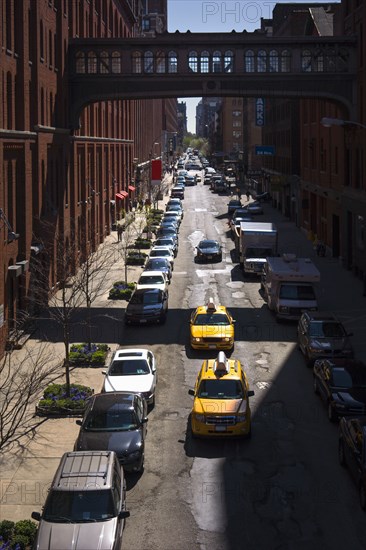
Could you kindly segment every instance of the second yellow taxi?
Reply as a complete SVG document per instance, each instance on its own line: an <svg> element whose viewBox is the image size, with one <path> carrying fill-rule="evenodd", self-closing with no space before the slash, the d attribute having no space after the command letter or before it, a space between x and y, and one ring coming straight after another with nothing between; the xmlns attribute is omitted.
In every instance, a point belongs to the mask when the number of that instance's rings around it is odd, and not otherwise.
<svg viewBox="0 0 366 550"><path fill-rule="evenodd" d="M226 307L220 305L216 305L211 297L206 306L200 306L192 313L190 321L190 341L192 349L208 350L212 349L223 350L232 350L234 346L234 325L235 321Z"/></svg>

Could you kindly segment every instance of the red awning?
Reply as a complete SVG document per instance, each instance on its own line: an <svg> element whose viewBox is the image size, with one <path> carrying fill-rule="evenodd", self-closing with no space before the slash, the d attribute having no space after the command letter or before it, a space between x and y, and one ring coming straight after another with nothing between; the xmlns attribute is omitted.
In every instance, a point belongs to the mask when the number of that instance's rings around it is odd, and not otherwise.
<svg viewBox="0 0 366 550"><path fill-rule="evenodd" d="M136 188L134 186L130 185L129 184L128 189L131 191L135 191Z"/></svg>
<svg viewBox="0 0 366 550"><path fill-rule="evenodd" d="M128 196L128 193L124 191L119 191L121 192L116 193L116 199L123 200Z"/></svg>

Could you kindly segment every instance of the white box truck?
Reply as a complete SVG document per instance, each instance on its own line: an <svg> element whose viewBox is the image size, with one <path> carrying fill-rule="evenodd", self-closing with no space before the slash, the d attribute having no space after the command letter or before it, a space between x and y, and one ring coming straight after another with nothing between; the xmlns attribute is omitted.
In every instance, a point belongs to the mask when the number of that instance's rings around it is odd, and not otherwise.
<svg viewBox="0 0 366 550"><path fill-rule="evenodd" d="M253 274L262 275L264 267L267 262L266 257L277 256L278 238L277 229L273 223L261 222L240 222L238 242L239 248L239 263L245 274Z"/></svg>
<svg viewBox="0 0 366 550"><path fill-rule="evenodd" d="M268 304L269 309L274 311L278 319L298 320L302 312L306 310L314 311L318 310L318 306L315 288L315 283L320 282L320 272L309 258L297 258L295 254L284 254L280 257L268 258L261 284Z"/></svg>

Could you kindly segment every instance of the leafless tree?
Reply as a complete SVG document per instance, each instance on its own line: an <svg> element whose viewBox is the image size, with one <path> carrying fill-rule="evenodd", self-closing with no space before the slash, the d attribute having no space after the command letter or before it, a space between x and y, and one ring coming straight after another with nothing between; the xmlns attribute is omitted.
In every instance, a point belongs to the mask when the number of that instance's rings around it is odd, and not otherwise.
<svg viewBox="0 0 366 550"><path fill-rule="evenodd" d="M140 212L136 214L136 218L131 217L127 217L125 222L124 229L122 236L122 240L118 244L118 252L123 261L125 274L124 275L124 280L126 284L128 281L128 271L127 258L132 249L138 233L136 231L136 224L139 224L141 218L144 218L144 214ZM146 216L144 223L146 226Z"/></svg>
<svg viewBox="0 0 366 550"><path fill-rule="evenodd" d="M36 346L29 347L25 345L21 351L6 353L0 363L0 452L10 448L17 443L21 445L21 440L31 436L39 425L43 423L45 419L35 416L35 406L46 386L62 375L62 359L55 357L54 349L51 351L48 343L40 343Z"/></svg>

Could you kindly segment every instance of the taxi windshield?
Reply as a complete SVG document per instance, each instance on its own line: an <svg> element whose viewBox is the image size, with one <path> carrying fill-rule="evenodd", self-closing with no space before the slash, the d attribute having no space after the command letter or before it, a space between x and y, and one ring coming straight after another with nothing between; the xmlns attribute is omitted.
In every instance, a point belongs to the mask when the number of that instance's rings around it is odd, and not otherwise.
<svg viewBox="0 0 366 550"><path fill-rule="evenodd" d="M214 379L212 380L202 380L199 387L198 392L198 397L202 398L213 399L239 399L244 397L242 385L239 380L218 380Z"/></svg>
<svg viewBox="0 0 366 550"><path fill-rule="evenodd" d="M204 313L202 314L197 314L193 324L198 326L211 325L217 326L218 325L230 325L229 317L225 314L219 313Z"/></svg>

